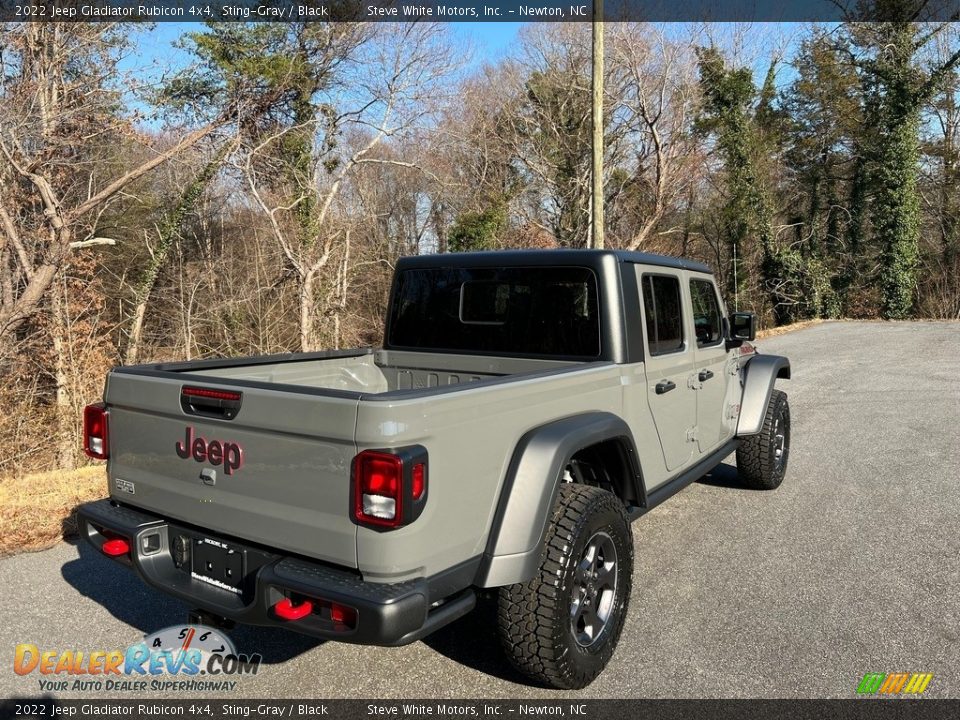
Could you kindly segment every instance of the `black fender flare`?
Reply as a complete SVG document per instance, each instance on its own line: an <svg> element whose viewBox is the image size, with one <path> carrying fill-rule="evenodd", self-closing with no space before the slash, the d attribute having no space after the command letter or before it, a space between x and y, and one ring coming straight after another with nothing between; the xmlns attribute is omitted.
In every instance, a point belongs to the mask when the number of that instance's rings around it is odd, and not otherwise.
<svg viewBox="0 0 960 720"><path fill-rule="evenodd" d="M578 451L604 441L616 440L622 443L633 470L636 496L643 500L643 483L632 433L623 419L611 413L596 411L572 416L551 422L531 430L522 437L514 451L500 493L499 500L476 581L479 587L494 587L526 581L533 577L539 565L542 545L564 468Z"/></svg>
<svg viewBox="0 0 960 720"><path fill-rule="evenodd" d="M754 435L760 432L771 394L778 378L789 379L791 375L790 361L782 356L757 354L750 358L742 369L743 377L743 389L739 416L736 433L737 437Z"/></svg>

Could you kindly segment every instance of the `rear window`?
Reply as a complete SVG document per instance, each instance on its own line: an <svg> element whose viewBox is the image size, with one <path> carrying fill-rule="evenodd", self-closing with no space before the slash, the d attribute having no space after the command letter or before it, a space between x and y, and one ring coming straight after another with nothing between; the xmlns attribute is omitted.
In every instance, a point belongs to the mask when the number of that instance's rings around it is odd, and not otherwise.
<svg viewBox="0 0 960 720"><path fill-rule="evenodd" d="M649 351L651 355L660 355L679 351L684 348L680 287L678 277L663 275L643 275L643 298Z"/></svg>
<svg viewBox="0 0 960 720"><path fill-rule="evenodd" d="M575 267L500 267L496 268L426 268L401 271L397 279L389 327L388 345L392 347L465 353L518 354L545 357L595 358L600 355L597 279L591 269Z"/></svg>

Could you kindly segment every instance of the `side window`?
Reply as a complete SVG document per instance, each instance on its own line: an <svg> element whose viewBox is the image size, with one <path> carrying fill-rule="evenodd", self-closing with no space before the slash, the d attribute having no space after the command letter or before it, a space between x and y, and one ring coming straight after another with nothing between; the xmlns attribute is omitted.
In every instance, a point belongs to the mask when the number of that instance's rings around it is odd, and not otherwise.
<svg viewBox="0 0 960 720"><path fill-rule="evenodd" d="M710 281L694 279L690 283L691 296L695 331L698 348L714 344L721 340L721 313L715 290Z"/></svg>
<svg viewBox="0 0 960 720"><path fill-rule="evenodd" d="M642 279L643 300L647 331L648 348L651 355L660 355L682 350L684 346L680 285L678 277L663 275L644 275Z"/></svg>

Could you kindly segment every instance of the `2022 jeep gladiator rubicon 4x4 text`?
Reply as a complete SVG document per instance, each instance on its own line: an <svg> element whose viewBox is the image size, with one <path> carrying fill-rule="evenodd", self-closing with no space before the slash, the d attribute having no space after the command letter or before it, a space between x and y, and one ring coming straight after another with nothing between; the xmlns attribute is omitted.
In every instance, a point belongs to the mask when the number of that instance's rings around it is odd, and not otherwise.
<svg viewBox="0 0 960 720"><path fill-rule="evenodd" d="M754 317L746 312L727 316L709 268L697 262L630 252L553 250L404 257L397 264L382 348L121 367L108 374L103 402L85 409L86 453L108 461L110 498L82 506L81 533L106 555L133 568L145 582L198 608L203 617L288 628L330 640L396 646L414 641L471 611L479 594L498 593L498 631L512 663L534 679L559 688L583 688L606 666L619 639L630 595L634 560L630 523L734 453L744 482L754 488L776 488L783 479L789 454L790 418L786 395L773 387L777 378L790 378L789 360L753 351Z"/></svg>

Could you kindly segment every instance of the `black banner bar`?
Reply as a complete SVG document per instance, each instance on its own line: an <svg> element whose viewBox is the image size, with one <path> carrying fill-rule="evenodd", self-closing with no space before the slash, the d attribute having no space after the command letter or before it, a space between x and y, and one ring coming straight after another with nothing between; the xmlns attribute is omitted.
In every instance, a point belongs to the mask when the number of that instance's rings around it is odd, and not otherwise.
<svg viewBox="0 0 960 720"><path fill-rule="evenodd" d="M295 22L336 21L410 22L419 20L449 22L589 22L593 17L592 0L270 0L0 0L0 20L18 22L69 21L142 21ZM716 22L741 21L774 22L911 20L916 21L939 21L960 20L960 0L903 0L897 3L886 0L604 0L603 17L607 22L630 21L675 22L691 21Z"/></svg>
<svg viewBox="0 0 960 720"><path fill-rule="evenodd" d="M960 715L960 700L914 699L785 700L580 700L576 699L515 701L511 700L211 700L60 700L49 698L13 699L0 702L0 720L49 720L53 718L116 720L165 720L169 718L224 720L239 718L282 718L291 720L356 720L385 719L408 720L422 718L433 720L508 720L546 717L573 720L683 720L690 718L717 720L829 720L833 718L855 720L879 720L890 718L901 720L953 720Z"/></svg>

